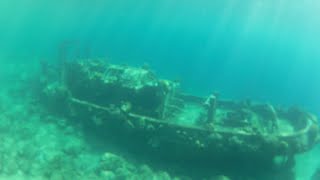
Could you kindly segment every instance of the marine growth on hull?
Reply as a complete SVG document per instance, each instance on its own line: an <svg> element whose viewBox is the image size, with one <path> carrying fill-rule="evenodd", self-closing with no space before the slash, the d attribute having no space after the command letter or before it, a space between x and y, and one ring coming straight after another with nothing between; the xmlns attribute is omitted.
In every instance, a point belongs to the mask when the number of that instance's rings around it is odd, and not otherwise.
<svg viewBox="0 0 320 180"><path fill-rule="evenodd" d="M243 173L254 171L272 171L277 167L281 167L283 171L290 171L294 164L294 155L310 150L319 140L319 134L318 121L315 116L298 108L284 108L276 107L271 104L258 103L250 100L239 101L222 99L217 93L210 94L206 97L200 97L190 94L185 94L177 82L159 78L148 68L140 68L123 65L116 65L97 60L80 60L62 63L62 67L56 69L48 68L47 64L43 64L43 77L41 81L42 102L49 108L58 113L78 121L93 129L100 137L112 135L119 146L127 148L134 153L140 153L149 158L155 157L162 159L163 163L187 164L194 163L224 172L233 172L236 167L243 167ZM274 161L280 157L281 163Z"/></svg>

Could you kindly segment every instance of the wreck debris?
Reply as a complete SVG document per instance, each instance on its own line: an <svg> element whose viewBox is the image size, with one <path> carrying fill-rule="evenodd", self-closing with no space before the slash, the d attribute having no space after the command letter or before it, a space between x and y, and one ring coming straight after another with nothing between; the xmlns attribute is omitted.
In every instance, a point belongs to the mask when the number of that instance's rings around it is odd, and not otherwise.
<svg viewBox="0 0 320 180"><path fill-rule="evenodd" d="M217 98L216 96L212 94L212 95L209 96L205 102L205 106L208 108L207 117L207 123L213 124L214 123L214 119L217 105Z"/></svg>

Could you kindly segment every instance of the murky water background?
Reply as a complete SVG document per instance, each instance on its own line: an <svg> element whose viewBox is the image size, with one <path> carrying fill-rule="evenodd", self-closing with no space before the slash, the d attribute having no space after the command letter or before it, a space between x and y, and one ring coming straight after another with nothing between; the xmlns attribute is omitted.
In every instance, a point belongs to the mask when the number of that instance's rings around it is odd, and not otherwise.
<svg viewBox="0 0 320 180"><path fill-rule="evenodd" d="M54 1L4 0L0 2L0 55L1 111L0 115L2 151L0 153L2 160L10 163L0 165L0 173L4 178L14 176L24 177L42 175L47 173L47 177L51 177L50 173L40 170L47 165L50 160L61 163L69 159L60 159L65 150L69 135L75 152L67 157L77 156L75 164L84 161L84 167L89 173L93 168L87 162L98 162L98 154L94 148L85 149L87 145L78 131L58 120L61 124L56 124L49 114L29 109L35 109L28 93L21 90L38 70L39 61L44 60L54 62L59 58L59 48L66 42L70 44L67 55L69 59L82 58L104 58L114 63L124 63L134 65L148 64L161 77L180 80L185 90L194 94L205 95L218 90L223 97L239 99L250 98L260 101L286 106L297 105L315 114L320 115L320 86L319 82L320 72L320 40L318 35L320 31L320 23L318 19L320 3L315 0L291 1L287 0L255 1L251 0L245 1L230 0L213 2L205 0L191 1L153 0L155 1L135 0L104 1L100 0L86 1L71 0L67 1L58 0ZM307 179L319 165L320 161L317 157L317 149L298 158L299 159L296 170L300 179ZM35 167L26 167L17 163L22 157L27 165L32 160ZM70 171L77 171L76 166L72 166ZM31 169L29 175L24 168Z"/></svg>

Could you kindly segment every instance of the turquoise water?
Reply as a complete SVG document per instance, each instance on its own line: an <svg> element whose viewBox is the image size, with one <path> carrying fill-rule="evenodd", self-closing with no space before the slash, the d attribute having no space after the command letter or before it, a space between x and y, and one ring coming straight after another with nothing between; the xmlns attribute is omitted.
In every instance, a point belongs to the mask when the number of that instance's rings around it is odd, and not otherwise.
<svg viewBox="0 0 320 180"><path fill-rule="evenodd" d="M199 95L207 95L214 91L219 91L224 98L242 99L249 98L282 106L296 105L320 116L320 60L320 39L318 35L320 31L319 11L320 2L313 0L292 1L288 0L249 0L245 1L233 0L218 1L201 0L197 1L161 0L148 1L144 0L97 0L87 1L79 0L57 1L23 0L1 0L0 5L0 79L2 95L1 102L4 107L17 107L11 111L2 107L2 127L12 127L4 122L11 118L18 122L14 129L2 134L3 138L13 135L7 141L15 141L28 144L28 141L17 135L22 129L31 129L34 122L40 123L45 131L51 128L50 134L33 130L29 130L31 139L41 135L45 137L54 136L53 142L59 142L64 138L54 134L72 127L65 125L62 129L51 120L43 121L36 118L36 114L25 114L22 119L32 119L23 127L19 127L20 118L13 116L18 112L26 112L29 107L26 97L21 98L19 92L8 92L10 88L21 87L23 82L37 70L37 61L44 60L55 62L59 56L59 49L64 42L71 42L67 57L71 59L80 58L105 58L114 63L136 65L148 64L160 77L179 80L187 92ZM298 157L297 172L301 179L308 179L319 164L316 152ZM10 171L0 167L0 174L13 176L17 173L19 177L36 176L44 172L38 171L28 174L13 165ZM87 146L79 134L74 132L67 135L76 142L76 150L80 146ZM60 153L62 143L44 147L49 149L48 156ZM78 162L95 162L98 155L85 151L88 158L81 157ZM9 155L6 160L17 161L16 155ZM46 160L40 160L34 166L44 166ZM46 140L35 140L31 142L38 145ZM36 157L29 155L26 160ZM9 152L11 145L7 143ZM11 151L18 152L19 148ZM90 170L89 166L83 169Z"/></svg>

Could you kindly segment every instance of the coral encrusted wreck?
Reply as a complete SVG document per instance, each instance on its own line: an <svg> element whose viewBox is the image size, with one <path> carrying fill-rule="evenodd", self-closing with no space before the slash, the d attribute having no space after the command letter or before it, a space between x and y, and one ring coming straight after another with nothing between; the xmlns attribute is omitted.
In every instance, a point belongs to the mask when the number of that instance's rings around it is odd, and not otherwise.
<svg viewBox="0 0 320 180"><path fill-rule="evenodd" d="M157 78L150 70L143 68L138 68L122 65L108 64L102 61L88 60L80 60L66 63L64 83L59 86L53 86L58 80L49 80L43 83L43 89L52 88L49 92L45 90L44 101L48 105L57 103L55 96L65 100L59 100L60 106L64 109L63 113L71 118L79 120L88 127L95 129L97 133L102 136L111 135L120 146L125 147L134 153L139 153L150 158L161 159L162 163L173 163L185 166L197 165L197 167L203 166L211 172L218 171L229 173L271 172L278 168L291 169L294 164L294 155L310 150L319 141L319 131L316 117L297 108L279 108L269 104L262 104L249 101L222 100L216 93L206 98L183 93L176 82ZM282 162L274 160L282 157Z"/></svg>

